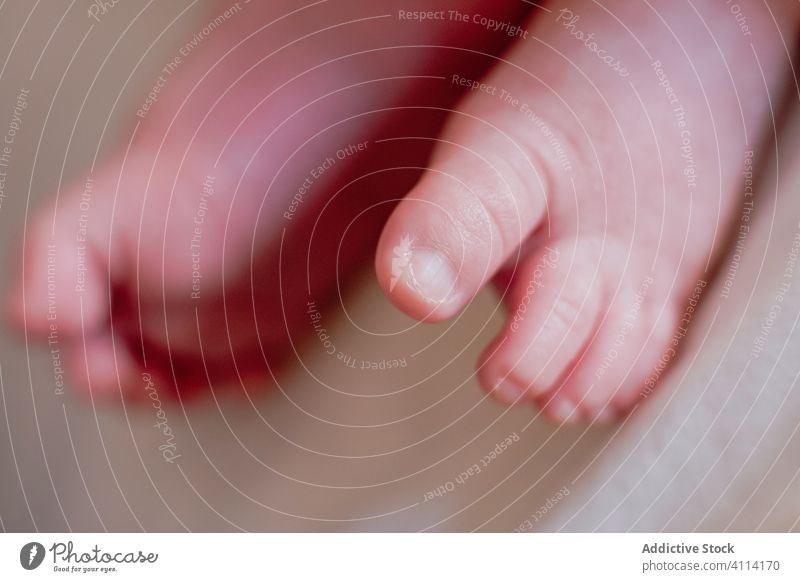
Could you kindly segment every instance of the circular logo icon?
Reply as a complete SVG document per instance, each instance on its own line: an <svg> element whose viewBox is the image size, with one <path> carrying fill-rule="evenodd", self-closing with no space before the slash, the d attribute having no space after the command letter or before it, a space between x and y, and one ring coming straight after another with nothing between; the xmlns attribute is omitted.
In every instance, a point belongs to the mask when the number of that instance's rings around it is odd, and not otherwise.
<svg viewBox="0 0 800 582"><path fill-rule="evenodd" d="M37 542L29 542L23 546L20 552L20 562L23 568L27 570L33 570L40 566L45 557L45 549L43 545Z"/></svg>

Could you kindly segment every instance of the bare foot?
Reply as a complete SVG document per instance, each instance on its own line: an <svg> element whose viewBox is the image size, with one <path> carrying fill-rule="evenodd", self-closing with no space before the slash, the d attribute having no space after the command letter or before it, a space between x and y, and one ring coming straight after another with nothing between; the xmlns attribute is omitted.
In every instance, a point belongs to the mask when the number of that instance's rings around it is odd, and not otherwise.
<svg viewBox="0 0 800 582"><path fill-rule="evenodd" d="M335 280L370 253L394 201L407 192L418 176L414 170L378 171L398 167L424 167L429 146L374 142L400 129L423 136L437 133L443 113L465 88L430 78L454 67L478 74L490 63L480 53L497 51L509 39L479 26L457 26L437 20L399 22L394 2L334 2L305 8L289 0L246 3L192 53L167 65L158 78L158 96L145 103L134 139L86 181L80 180L42 210L26 235L24 272L11 312L31 335L56 338L73 383L95 394L140 393L145 372L161 384L180 391L272 373L299 329L308 330L304 307L310 295L320 302L335 289ZM522 16L517 6L495 7L487 0L475 6L506 21ZM425 10L425 1L403 2L404 10Z"/></svg>
<svg viewBox="0 0 800 582"><path fill-rule="evenodd" d="M528 24L529 38L519 40L450 119L429 170L393 214L382 235L376 259L378 277L388 297L412 317L434 321L452 317L489 281L497 282L509 312L504 329L484 353L477 372L485 389L503 403L534 402L555 420L603 420L627 410L657 375L660 359L671 360L691 318L691 311L706 283L714 257L726 242L732 218L745 199L741 179L748 153L758 146L771 106L789 69L783 42L794 42L798 10L782 2L750 9L747 32L724 3L703 2L695 7L679 3L555 2L535 11Z"/></svg>

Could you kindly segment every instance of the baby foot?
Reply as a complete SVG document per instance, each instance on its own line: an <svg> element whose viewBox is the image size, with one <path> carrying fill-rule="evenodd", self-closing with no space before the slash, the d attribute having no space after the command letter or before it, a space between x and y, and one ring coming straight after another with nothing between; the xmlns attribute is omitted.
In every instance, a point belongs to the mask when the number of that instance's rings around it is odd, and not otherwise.
<svg viewBox="0 0 800 582"><path fill-rule="evenodd" d="M672 359L692 317L686 303L694 305L708 282L710 266L743 199L739 181L749 152L756 147L787 66L786 53L770 12L762 8L749 12L746 35L723 3L704 3L697 9L678 3L651 5L619 1L555 3L534 11L528 31L450 119L428 171L392 215L382 235L376 258L377 276L388 298L412 317L436 321L454 316L491 279L497 284L509 313L504 328L482 355L477 374L486 391L503 403L532 402L557 421L609 419L627 410L657 378L660 362ZM775 4L784 39L795 38L796 10Z"/></svg>
<svg viewBox="0 0 800 582"><path fill-rule="evenodd" d="M453 103L463 88L454 86L443 92L434 76L470 55L464 65L478 74L487 62L478 55L499 49L504 38L484 28L451 26L436 20L397 24L393 2L336 2L300 7L293 1L245 3L195 51L164 68L156 101L139 110L140 123L131 142L87 179L65 189L26 231L24 273L11 312L30 335L54 339L74 383L93 393L142 393L143 377L180 391L272 373L298 332L309 330L305 310L309 294L320 303L335 289L336 278L359 262L373 245L391 208L389 202L405 193L417 177L412 171L379 172L397 166L422 167L428 154L424 139L416 149L390 141L375 145L374 136L391 137L397 128L433 137L442 111ZM517 18L518 7L494 7L486 0L478 4L504 21ZM403 3L404 9L425 9L421 1ZM444 50L439 47L465 47L471 51Z"/></svg>

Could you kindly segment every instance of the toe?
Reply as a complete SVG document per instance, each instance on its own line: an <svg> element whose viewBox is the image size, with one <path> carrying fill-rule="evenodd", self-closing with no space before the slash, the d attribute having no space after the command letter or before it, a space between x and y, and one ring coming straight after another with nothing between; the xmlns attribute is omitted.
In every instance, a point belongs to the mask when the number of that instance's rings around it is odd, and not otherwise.
<svg viewBox="0 0 800 582"><path fill-rule="evenodd" d="M59 203L43 210L25 232L21 265L22 276L18 279L9 308L12 320L33 335L46 335L55 331L63 337L77 335L83 328L91 330L98 328L108 315L108 260L104 258L104 246L96 244L97 239L91 229L98 224L110 222L103 206L91 204L91 198L81 185L64 192Z"/></svg>
<svg viewBox="0 0 800 582"><path fill-rule="evenodd" d="M103 398L116 394L120 394L133 391L139 377L139 366L124 341L113 337L110 330L102 330L70 343L63 348L65 365L69 372L71 384L78 393Z"/></svg>
<svg viewBox="0 0 800 582"><path fill-rule="evenodd" d="M551 190L548 165L543 162L536 146L517 136L518 118L499 110L493 97L473 96L455 113L438 144L429 170L397 207L384 228L376 253L376 270L379 282L387 296L399 308L417 319L442 320L457 313L518 249L520 245L546 217L548 196Z"/></svg>
<svg viewBox="0 0 800 582"><path fill-rule="evenodd" d="M519 400L531 400L556 391L560 381L573 367L596 331L602 310L604 282L598 257L600 249L595 241L574 239L550 244L528 258L517 272L506 300L509 316L503 330L483 356L478 374L484 387L499 400L506 403ZM564 414L569 404L559 395L545 406L559 417L575 416Z"/></svg>

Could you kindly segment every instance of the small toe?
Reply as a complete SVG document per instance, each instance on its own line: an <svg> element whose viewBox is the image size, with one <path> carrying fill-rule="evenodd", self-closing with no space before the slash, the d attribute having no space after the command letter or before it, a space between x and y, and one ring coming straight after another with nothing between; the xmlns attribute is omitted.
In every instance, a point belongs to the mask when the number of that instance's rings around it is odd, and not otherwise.
<svg viewBox="0 0 800 582"><path fill-rule="evenodd" d="M548 246L531 256L516 273L507 301L509 315L504 329L489 349L484 352L479 370L479 376L485 388L498 396L500 401L508 401L503 396L513 394L512 387L521 393L521 400L541 397L557 388L561 379L567 374L585 349L597 327L602 305L604 280L598 272L597 247L593 242L574 239Z"/></svg>

